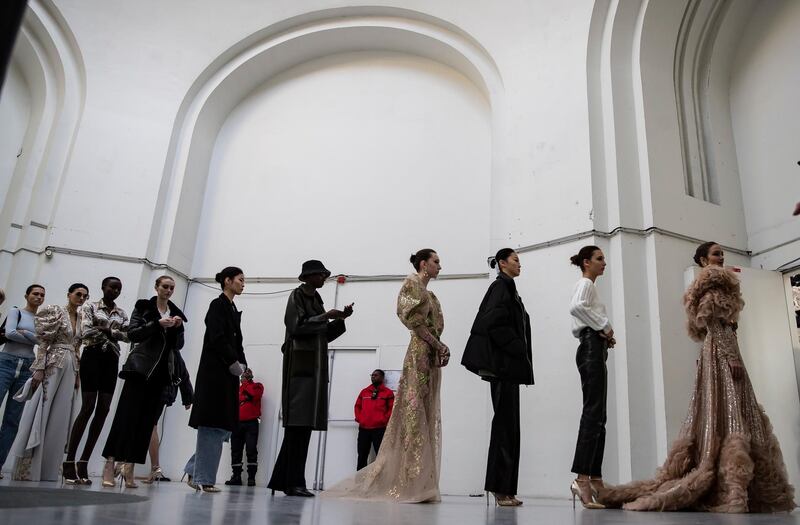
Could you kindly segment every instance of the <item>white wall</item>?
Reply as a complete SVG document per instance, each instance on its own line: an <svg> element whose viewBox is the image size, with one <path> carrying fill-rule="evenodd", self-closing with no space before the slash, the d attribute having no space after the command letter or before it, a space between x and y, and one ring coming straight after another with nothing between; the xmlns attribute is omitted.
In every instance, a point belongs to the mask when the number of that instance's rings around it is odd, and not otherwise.
<svg viewBox="0 0 800 525"><path fill-rule="evenodd" d="M798 219L790 216L795 204L800 199L797 139L800 134L800 107L797 103L797 87L800 83L800 34L797 30L800 19L800 3L789 0L778 0L759 4L740 39L730 79L730 110L733 122L745 210L749 247L754 252L763 252L785 242L793 243L772 259L770 253L764 254L759 262L765 262L767 268L774 268L796 257L800 249Z"/></svg>

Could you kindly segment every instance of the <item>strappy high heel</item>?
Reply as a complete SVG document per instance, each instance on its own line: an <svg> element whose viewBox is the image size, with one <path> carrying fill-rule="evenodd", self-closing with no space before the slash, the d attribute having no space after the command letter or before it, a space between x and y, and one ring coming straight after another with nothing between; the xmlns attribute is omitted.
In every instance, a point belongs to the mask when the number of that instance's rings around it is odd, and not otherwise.
<svg viewBox="0 0 800 525"><path fill-rule="evenodd" d="M131 489L138 488L138 484L135 482L134 473L134 463L124 463L120 471L121 475L121 484L124 483L125 488Z"/></svg>
<svg viewBox="0 0 800 525"><path fill-rule="evenodd" d="M112 488L116 486L116 479L119 475L120 469L119 465L115 465L114 459L110 460L107 460L104 466L102 477L102 487L107 488Z"/></svg>
<svg viewBox="0 0 800 525"><path fill-rule="evenodd" d="M141 481L146 484L151 484L155 482L158 484L161 479L168 479L164 475L161 467L156 465L151 467L151 471L149 476L145 480Z"/></svg>
<svg viewBox="0 0 800 525"><path fill-rule="evenodd" d="M510 507L521 506L523 503L512 496L508 495L503 495L495 493L490 493L493 495L495 502L495 506L508 506Z"/></svg>
<svg viewBox="0 0 800 525"><path fill-rule="evenodd" d="M184 472L183 476L181 478L181 482L183 482L185 477L186 478L186 482L188 486L195 490L200 490L199 486L193 482L193 476L189 474Z"/></svg>
<svg viewBox="0 0 800 525"><path fill-rule="evenodd" d="M570 487L570 489L572 494L573 508L575 508L575 501L576 495L581 502L584 508L589 509L604 509L605 506L597 502L595 493L588 479L582 480L574 479ZM580 485L585 483L590 495L585 494Z"/></svg>

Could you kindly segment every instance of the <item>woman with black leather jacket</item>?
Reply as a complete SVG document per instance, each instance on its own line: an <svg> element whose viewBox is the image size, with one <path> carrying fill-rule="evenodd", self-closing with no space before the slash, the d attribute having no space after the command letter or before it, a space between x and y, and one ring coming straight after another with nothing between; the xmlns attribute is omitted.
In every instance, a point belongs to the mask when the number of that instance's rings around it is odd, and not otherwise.
<svg viewBox="0 0 800 525"><path fill-rule="evenodd" d="M133 463L145 463L152 430L161 411L163 388L174 380L174 356L184 345L184 324L187 320L182 311L169 300L175 290L175 282L170 276L161 276L156 281L155 289L157 295L148 300L143 298L137 301L129 323L128 339L132 342L129 355L119 374L125 381L111 428L103 452L107 461L103 473L103 487L113 487L115 474L121 473L127 488L135 488ZM122 464L121 468L115 469L114 460Z"/></svg>
<svg viewBox="0 0 800 525"><path fill-rule="evenodd" d="M514 279L519 276L521 268L518 254L508 247L498 251L490 266L498 269L498 276L490 286L481 304L462 358L462 365L489 383L494 411L487 463L485 490L492 492L498 505L505 506L518 506L523 503L516 498L519 467L520 443L520 425L519 384L530 385L534 383L532 359L530 318L517 291Z"/></svg>

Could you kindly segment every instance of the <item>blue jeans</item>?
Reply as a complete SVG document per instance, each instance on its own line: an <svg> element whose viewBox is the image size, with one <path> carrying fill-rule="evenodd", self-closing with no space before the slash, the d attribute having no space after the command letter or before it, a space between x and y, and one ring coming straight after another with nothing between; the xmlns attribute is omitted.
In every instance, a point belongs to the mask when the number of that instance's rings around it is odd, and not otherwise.
<svg viewBox="0 0 800 525"><path fill-rule="evenodd" d="M187 474L192 476L193 482L199 485L214 485L216 481L216 477L221 456L223 442L228 440L231 434L229 431L217 428L200 426L197 430L197 435L196 450L185 466L184 471Z"/></svg>
<svg viewBox="0 0 800 525"><path fill-rule="evenodd" d="M25 403L16 402L13 397L24 385L27 380L32 374L30 367L33 362L33 358L22 358L0 351L0 402L8 394L5 411L0 430L0 468L5 462L17 433L20 420Z"/></svg>

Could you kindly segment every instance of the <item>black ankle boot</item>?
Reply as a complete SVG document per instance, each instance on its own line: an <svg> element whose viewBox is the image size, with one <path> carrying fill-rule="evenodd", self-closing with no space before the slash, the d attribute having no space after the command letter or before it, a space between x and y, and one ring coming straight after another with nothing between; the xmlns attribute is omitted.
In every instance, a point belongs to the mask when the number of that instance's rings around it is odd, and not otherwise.
<svg viewBox="0 0 800 525"><path fill-rule="evenodd" d="M241 472L234 472L230 479L225 482L225 485L232 486L241 486L242 484Z"/></svg>
<svg viewBox="0 0 800 525"><path fill-rule="evenodd" d="M71 485L80 484L80 480L77 475L76 470L76 466L74 461L64 461L62 464L62 473L65 483Z"/></svg>
<svg viewBox="0 0 800 525"><path fill-rule="evenodd" d="M88 474L88 461L84 460L79 461L75 462L76 468L76 474L81 484L86 485L91 485L92 482Z"/></svg>
<svg viewBox="0 0 800 525"><path fill-rule="evenodd" d="M256 486L256 481L254 477L248 477L247 484L248 487Z"/></svg>

